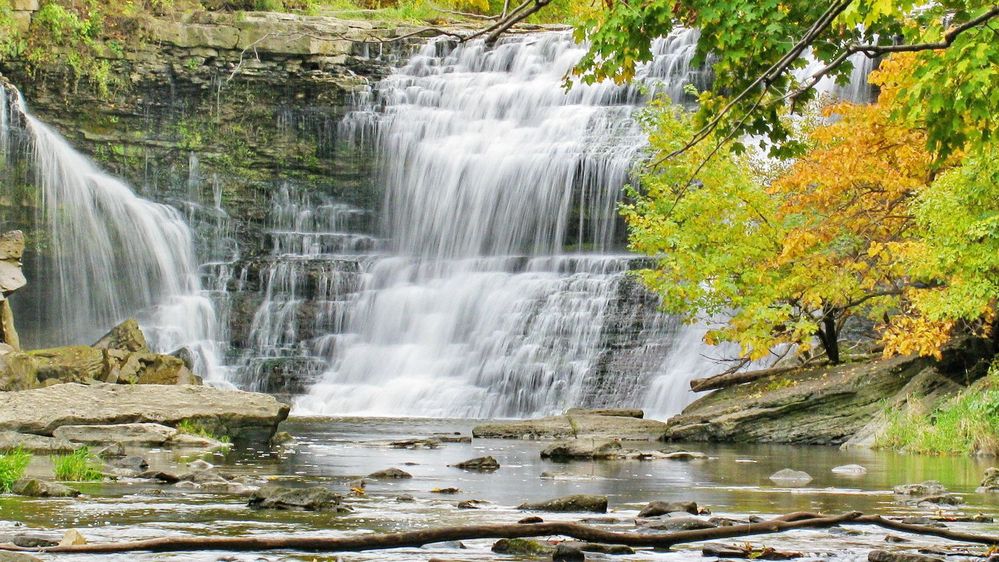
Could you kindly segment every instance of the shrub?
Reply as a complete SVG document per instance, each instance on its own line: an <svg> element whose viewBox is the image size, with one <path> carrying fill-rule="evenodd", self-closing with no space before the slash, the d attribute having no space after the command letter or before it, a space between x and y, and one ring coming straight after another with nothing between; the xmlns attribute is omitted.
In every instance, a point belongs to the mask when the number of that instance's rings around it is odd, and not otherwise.
<svg viewBox="0 0 999 562"><path fill-rule="evenodd" d="M52 457L56 480L67 481L94 481L103 479L102 466L97 458L92 455L88 447L82 447L70 454Z"/></svg>
<svg viewBox="0 0 999 562"><path fill-rule="evenodd" d="M22 477L32 457L30 453L24 451L19 448L0 455L0 493L5 493L10 491L14 483Z"/></svg>

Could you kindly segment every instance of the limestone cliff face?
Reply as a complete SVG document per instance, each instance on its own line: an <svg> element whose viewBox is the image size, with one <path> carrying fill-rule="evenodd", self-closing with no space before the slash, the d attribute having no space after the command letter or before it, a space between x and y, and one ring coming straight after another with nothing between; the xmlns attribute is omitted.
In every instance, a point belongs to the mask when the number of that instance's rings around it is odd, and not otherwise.
<svg viewBox="0 0 999 562"><path fill-rule="evenodd" d="M391 70L392 65L423 40L409 28L362 21L257 12L251 13L199 13L178 20L146 19L136 23L135 41L108 55L111 72L109 92L75 76L69 66L57 64L31 69L19 62L0 63L0 72L21 90L31 111L66 137L74 147L96 160L103 168L127 180L141 196L170 204L181 210L197 233L200 263L221 264L203 268L203 286L220 293L231 292L232 332L244 334L262 297L254 291L237 291L240 273L261 274L274 247L271 231L275 199L290 190L303 200L332 200L370 212L350 226L361 232L371 232L380 198L375 187L372 148L348 141L340 131L340 121L372 84ZM47 251L43 232L33 232L38 199L30 193L30 181L23 181L23 190L7 190L1 202L10 226L24 228L33 242L24 260L30 277L42 280L51 272L30 269L38 261L30 254ZM29 345L71 344L43 339L31 325L34 303L43 302L43 281L28 287L20 312L27 324ZM38 5L21 2L18 16L27 20Z"/></svg>

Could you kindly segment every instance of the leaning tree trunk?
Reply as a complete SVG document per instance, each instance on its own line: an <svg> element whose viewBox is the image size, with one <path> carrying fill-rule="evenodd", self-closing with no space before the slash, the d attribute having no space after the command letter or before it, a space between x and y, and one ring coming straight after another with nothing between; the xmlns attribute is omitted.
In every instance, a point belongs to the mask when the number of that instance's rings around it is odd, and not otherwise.
<svg viewBox="0 0 999 562"><path fill-rule="evenodd" d="M834 310L826 310L822 319L822 325L817 332L817 334L830 363L837 364L841 363L839 344L839 334L836 323L836 316Z"/></svg>

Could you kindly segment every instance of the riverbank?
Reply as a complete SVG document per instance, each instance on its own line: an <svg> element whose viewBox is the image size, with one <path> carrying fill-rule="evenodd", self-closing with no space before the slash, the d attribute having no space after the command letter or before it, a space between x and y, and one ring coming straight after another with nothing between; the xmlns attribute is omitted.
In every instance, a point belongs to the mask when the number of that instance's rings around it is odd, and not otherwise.
<svg viewBox="0 0 999 562"><path fill-rule="evenodd" d="M90 543L167 536L345 536L360 532L386 532L459 524L515 522L530 514L548 521L585 521L610 530L635 530L637 513L650 501L693 501L712 512L701 518L722 517L740 520L797 511L841 512L855 510L901 517L999 516L999 506L993 496L974 492L988 463L974 458L904 456L886 452L842 451L828 447L795 447L779 445L649 444L665 450L691 448L706 455L696 461L660 460L579 461L567 464L541 459L544 442L490 439L442 440L436 448L395 448L389 443L410 439L468 436L475 421L353 418L316 420L290 419L281 427L296 437L293 445L271 450L263 447L241 448L204 456L217 472L251 483L270 482L292 487L321 486L341 495L349 513L257 510L247 507L247 497L134 479L77 486L85 494L78 498L28 498L0 495L0 534L29 533L60 537L66 528L77 528ZM885 543L886 531L862 525L845 529L804 530L721 542L771 546L780 550L802 552L805 559L864 560L871 550L887 548L904 551L955 546L942 540L906 535L907 543ZM497 560L492 540L474 540L417 548L339 555L343 561ZM592 494L608 497L608 513L525 513L516 506L572 494ZM895 484L937 479L950 491L964 497L961 506L919 505L893 494ZM691 544L666 552L645 551L608 558L588 553L587 560L701 560L701 544ZM207 552L172 555L142 553L107 556L105 560L215 560L224 555L234 560L257 560L260 554ZM191 470L193 458L164 450L145 451L149 469L177 473ZM786 467L808 472L814 480L803 486L780 485L769 480L770 474ZM449 466L483 454L495 457L501 468L490 472L467 471ZM394 466L410 474L412 478L380 480L363 476ZM948 522L947 528L996 533L996 524ZM834 474L832 467L858 463L868 470L862 475ZM317 555L280 551L264 554L285 560L312 560ZM28 474L43 476L50 470L46 457L35 457ZM499 559L524 561L544 558L510 554ZM459 503L480 500L472 509L459 509ZM364 478L363 496L350 492ZM457 487L452 495L433 491Z"/></svg>

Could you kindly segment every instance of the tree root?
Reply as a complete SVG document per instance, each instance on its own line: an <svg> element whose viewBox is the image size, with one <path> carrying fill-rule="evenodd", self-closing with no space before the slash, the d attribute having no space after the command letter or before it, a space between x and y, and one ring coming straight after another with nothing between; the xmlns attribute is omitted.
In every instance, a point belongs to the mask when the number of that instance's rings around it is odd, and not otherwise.
<svg viewBox="0 0 999 562"><path fill-rule="evenodd" d="M982 535L903 523L872 515L851 512L835 516L825 516L804 512L795 512L757 523L659 534L609 531L594 527L570 522L558 522L531 524L493 524L445 527L405 532L342 537L168 537L117 543L103 543L35 548L0 545L0 550L48 553L82 553L101 554L138 551L159 552L293 550L319 552L342 552L417 547L432 543L463 540L536 537L559 535L583 541L641 547L668 548L678 544L782 532L795 529L832 527L842 524L869 524L903 532L935 536L965 542L999 545L999 536Z"/></svg>

